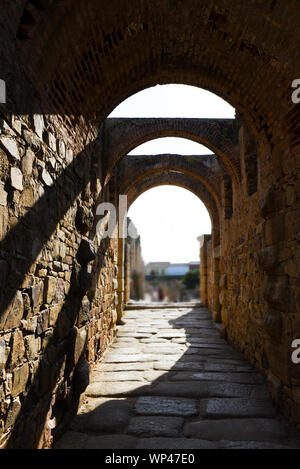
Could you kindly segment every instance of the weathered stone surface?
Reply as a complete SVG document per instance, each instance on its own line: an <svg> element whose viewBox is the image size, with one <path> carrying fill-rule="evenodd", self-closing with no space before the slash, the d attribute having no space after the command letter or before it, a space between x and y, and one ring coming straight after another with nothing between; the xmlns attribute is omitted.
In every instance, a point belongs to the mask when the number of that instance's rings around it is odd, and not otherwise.
<svg viewBox="0 0 300 469"><path fill-rule="evenodd" d="M146 392L147 386L143 385L140 381L128 381L124 382L95 382L89 385L86 391L86 395L91 397L114 396L126 396L127 394L140 395Z"/></svg>
<svg viewBox="0 0 300 469"><path fill-rule="evenodd" d="M42 181L43 181L45 185L50 186L53 184L53 180L49 173L46 169L43 169L42 174Z"/></svg>
<svg viewBox="0 0 300 469"><path fill-rule="evenodd" d="M12 157L17 160L20 160L20 154L17 143L16 142L12 137L8 137L2 136L0 139L2 144L6 150L7 150L11 157Z"/></svg>
<svg viewBox="0 0 300 469"><path fill-rule="evenodd" d="M46 309L39 314L37 318L37 326L36 333L39 335L43 334L48 328L49 326L49 311L50 310Z"/></svg>
<svg viewBox="0 0 300 469"><path fill-rule="evenodd" d="M35 156L33 152L30 148L28 148L23 158L22 159L22 171L25 176L32 176L33 164L35 157Z"/></svg>
<svg viewBox="0 0 300 469"><path fill-rule="evenodd" d="M146 354L141 352L140 354L132 354L124 356L121 352L117 353L111 352L111 353L107 355L104 359L104 363L117 363L138 362L151 362L157 358L159 357L152 354Z"/></svg>
<svg viewBox="0 0 300 469"><path fill-rule="evenodd" d="M62 139L58 139L57 142L57 149L59 156L63 159L65 158L66 154L66 149L64 141Z"/></svg>
<svg viewBox="0 0 300 469"><path fill-rule="evenodd" d="M122 431L126 429L130 419L132 411L131 407L127 401L123 400L114 400L108 400L93 410L85 414L77 415L72 425L72 430L82 432L113 433L117 431L121 433Z"/></svg>
<svg viewBox="0 0 300 469"><path fill-rule="evenodd" d="M33 335L29 335L24 338L26 353L28 360L34 360L38 358L38 354L41 348L41 341L40 337L35 338L35 336Z"/></svg>
<svg viewBox="0 0 300 469"><path fill-rule="evenodd" d="M265 383L262 377L256 374L250 373L237 373L233 372L229 373L216 372L218 373L210 372L178 372L173 375L170 379L173 381L194 381L192 380L201 381L218 381L234 383L259 384Z"/></svg>
<svg viewBox="0 0 300 469"><path fill-rule="evenodd" d="M43 282L39 282L39 283L33 286L31 290L32 304L34 309L38 307L42 304L43 300L44 283Z"/></svg>
<svg viewBox="0 0 300 469"><path fill-rule="evenodd" d="M26 363L20 367L16 368L13 372L13 381L11 395L15 398L25 391L27 383L29 376L29 367L28 363Z"/></svg>
<svg viewBox="0 0 300 469"><path fill-rule="evenodd" d="M143 381L143 374L142 372L134 371L115 371L113 372L100 372L96 373L94 378L94 382L107 382L105 381L114 382L135 381Z"/></svg>
<svg viewBox="0 0 300 469"><path fill-rule="evenodd" d="M15 328L19 327L21 324L21 320L23 316L24 310L24 306L22 294L20 291L17 291L13 300L12 306L8 308L8 313L6 318L5 327L6 329Z"/></svg>
<svg viewBox="0 0 300 469"><path fill-rule="evenodd" d="M23 191L23 192L20 199L24 207L29 208L33 206L35 201L33 189L32 188L28 188Z"/></svg>
<svg viewBox="0 0 300 469"><path fill-rule="evenodd" d="M273 246L270 246L259 252L258 257L260 267L265 270L269 270L275 268L278 264L278 255L277 248Z"/></svg>
<svg viewBox="0 0 300 469"><path fill-rule="evenodd" d="M278 194L274 188L271 188L264 194L259 203L260 207L260 215L264 218L266 218L271 214L277 211L279 207L279 202L278 204L279 199Z"/></svg>
<svg viewBox="0 0 300 469"><path fill-rule="evenodd" d="M140 345L142 339L136 339L133 343L125 341L125 335L115 341L112 348L93 369L91 383L86 390L79 418L75 422L81 422L88 427L72 427L81 432L102 432L104 418L93 417L115 403L127 409L131 418L129 424L127 411L124 426L122 431L139 437L138 448L180 448L184 449L203 448L227 448L235 444L239 447L255 447L254 437L256 424L251 424L247 438L243 441L237 428L227 435L217 435L218 428L223 429L222 424L215 430L215 422L246 421L269 421L275 424L268 434L268 423L263 424L264 445L270 445L269 438L276 446L281 433L276 431L282 428L270 399L265 385L255 383L262 383L262 379L242 358L230 358L230 346L222 344L215 344L224 347L222 359L208 356L198 356L196 361L184 361L185 356L189 359L195 355L168 355L172 360L161 360L162 354L146 354L148 348ZM211 422L217 436L188 433L190 425L200 423L193 420L201 416L200 422ZM120 429L113 425L108 429L103 431L104 435L110 434L112 447L117 448L119 437L112 434ZM127 322L125 326L119 328L130 335L136 326ZM113 421L119 412L109 414ZM282 439L288 444L287 434L283 434ZM138 356L140 361L130 361ZM120 364L110 361L120 359ZM138 311L136 320L141 321ZM194 381L191 379L194 375L198 378ZM215 347L212 341L208 346ZM135 353L140 347L143 351ZM150 321L148 316L143 319ZM177 423L172 419L179 419ZM159 360L154 360L157 355Z"/></svg>
<svg viewBox="0 0 300 469"><path fill-rule="evenodd" d="M2 371L5 367L8 357L8 350L4 339L0 338L0 373L2 373Z"/></svg>
<svg viewBox="0 0 300 469"><path fill-rule="evenodd" d="M10 406L9 410L5 424L5 430L7 431L8 429L14 425L20 413L21 409L21 403L19 398L17 396L17 398L13 400Z"/></svg>
<svg viewBox="0 0 300 469"><path fill-rule="evenodd" d="M152 396L147 396L145 397L139 397L136 402L135 406L135 410L138 414L145 415L166 415L190 417L198 414L196 400L187 399L183 398L179 399L173 398L168 398Z"/></svg>
<svg viewBox="0 0 300 469"><path fill-rule="evenodd" d="M5 206L3 207L7 206L7 197L8 195L4 188L4 184L0 183L0 205Z"/></svg>
<svg viewBox="0 0 300 469"><path fill-rule="evenodd" d="M43 115L39 114L34 114L33 117L34 127L35 131L41 140L43 138L44 124L44 122Z"/></svg>
<svg viewBox="0 0 300 469"><path fill-rule="evenodd" d="M9 164L8 159L5 152L0 148L0 180L5 180L7 176L9 169Z"/></svg>
<svg viewBox="0 0 300 469"><path fill-rule="evenodd" d="M16 330L12 337L11 348L10 362L10 366L12 369L14 368L22 362L24 357L25 352L25 348L24 343L22 331L18 330Z"/></svg>
<svg viewBox="0 0 300 469"><path fill-rule="evenodd" d="M58 302L64 299L65 297L65 283L63 279L58 279L57 282L55 293L55 302Z"/></svg>
<svg viewBox="0 0 300 469"><path fill-rule="evenodd" d="M129 424L128 431L131 434L139 436L154 436L177 437L180 435L183 425L184 421L182 418L176 417L161 417L153 416L151 417L135 417L131 419Z"/></svg>
<svg viewBox="0 0 300 469"><path fill-rule="evenodd" d="M84 352L87 344L87 332L86 328L76 329L78 328L74 327L75 338L74 343L74 350L73 354L74 358L74 363L77 364L80 358Z"/></svg>
<svg viewBox="0 0 300 469"><path fill-rule="evenodd" d="M38 317L36 316L32 317L27 319L28 320L23 320L21 321L22 325L22 328L24 332L35 333L37 329Z"/></svg>
<svg viewBox="0 0 300 469"><path fill-rule="evenodd" d="M277 420L271 419L221 419L219 420L205 420L187 423L184 430L184 434L188 437L190 436L210 440L221 440L225 439L233 441L271 441L279 444L287 435L285 427L281 425Z"/></svg>
<svg viewBox="0 0 300 469"><path fill-rule="evenodd" d="M170 343L168 344L159 345L161 344L150 345L146 345L148 346L142 348L142 351L145 351L145 353L154 354L162 354L167 356L168 355L183 354L186 349L186 347L177 345L177 344Z"/></svg>
<svg viewBox="0 0 300 469"><path fill-rule="evenodd" d="M49 310L49 325L50 327L55 325L57 320L59 316L59 314L61 310L61 304L59 304L52 306Z"/></svg>
<svg viewBox="0 0 300 469"><path fill-rule="evenodd" d="M2 240L7 233L8 227L8 212L6 207L0 206L0 240Z"/></svg>
<svg viewBox="0 0 300 469"><path fill-rule="evenodd" d="M77 322L77 326L80 327L81 327L89 321L90 317L90 303L88 299L86 297L82 302L81 307L78 314Z"/></svg>
<svg viewBox="0 0 300 469"><path fill-rule="evenodd" d="M51 303L55 296L56 292L57 283L57 279L54 277L48 277L45 279L44 290L44 302L47 304L51 304Z"/></svg>
<svg viewBox="0 0 300 469"><path fill-rule="evenodd" d="M268 398L268 392L264 386L251 385L232 383L225 383L206 381L202 382L200 386L197 381L174 382L159 383L154 386L152 390L153 395L186 397L231 397L253 397L261 399Z"/></svg>
<svg viewBox="0 0 300 469"><path fill-rule="evenodd" d="M13 188L18 190L21 191L23 190L23 177L22 173L19 168L12 167L10 171L10 176L11 184Z"/></svg>
<svg viewBox="0 0 300 469"><path fill-rule="evenodd" d="M18 166L28 146L35 152L37 160L31 177L24 176L24 188L32 187L39 200L32 211L23 206L21 195L9 185L9 178L2 179L9 194L9 208L0 206L0 236L6 236L0 255L11 266L8 284L1 296L6 296L4 310L19 288L25 295L29 289L21 282L29 269L35 278L31 285L37 282L35 259L31 259L32 232L42 231L43 248L40 254L48 275L59 278L62 272L55 270L52 237L57 225L63 225L70 235L66 237L68 264L72 273L80 238L74 225L77 205L83 204L92 209L101 201L108 201L117 206L119 194L128 195L129 205L144 191L160 184L176 184L190 190L204 202L211 216L212 234L203 238L207 247L201 267L206 268L201 280L201 292L215 319L223 321L222 333L260 369L279 378L281 391L276 398L284 413L299 423L299 404L294 395L299 383L290 355L290 343L299 334L299 272L296 257L300 231L299 124L299 91L294 71L299 69L298 9L296 0L236 2L225 0L206 0L198 1L127 2L120 15L118 2L110 2L109 9L103 0L84 2L72 2L59 2L59 28L54 13L46 0L2 2L0 31L2 96L0 127L0 143L13 165ZM184 119L180 118L104 119L117 103L138 90L159 83L200 84L224 97L237 108L234 119ZM89 292L93 313L89 322L89 341L88 358L91 363L105 351L115 333L111 311L115 307L112 286L116 262L123 273L123 259L116 259L123 241L103 238L96 246L99 257L93 266L94 282ZM171 135L184 136L206 144L217 155L189 155L154 155L120 158L129 150L154 137ZM259 266L257 254L267 247L277 245L279 261L272 273L276 277L288 276L285 301L267 301L263 296L263 284L271 269L265 271ZM176 322L182 313L176 305L166 305L161 312L157 307L154 319ZM82 294L70 277L72 289L65 309L76 317ZM67 367L58 380L69 405L73 370ZM43 190L37 166L50 172L55 184ZM122 294L127 302L129 281L125 282L124 291L120 291L119 323L122 310ZM227 275L227 284L220 288L220 275ZM195 327L195 336L204 334L204 328ZM202 309L193 312L192 318L201 317ZM61 336L57 334L54 345L60 346ZM47 436L40 439L49 442L50 433L46 424ZM279 314L269 314L270 303ZM65 147L68 151L66 168L64 157ZM214 357L203 352L207 361ZM54 402L53 409L59 409L59 402ZM222 362L221 352L214 356Z"/></svg>
<svg viewBox="0 0 300 469"><path fill-rule="evenodd" d="M124 372L129 371L144 371L151 370L152 368L152 362L131 362L129 363L102 363L98 366L96 365L94 369L94 371L98 371L111 372L120 371Z"/></svg>
<svg viewBox="0 0 300 469"><path fill-rule="evenodd" d="M276 414L276 410L270 400L263 400L255 399L255 400L239 398L227 398L223 399L219 398L214 398L216 399L201 400L200 405L200 413L205 418L213 418L236 417L274 417Z"/></svg>
<svg viewBox="0 0 300 469"><path fill-rule="evenodd" d="M263 291L264 297L269 303L278 304L282 306L286 305L288 294L288 279L286 275L281 277L276 277L273 279L269 279L264 285Z"/></svg>
<svg viewBox="0 0 300 469"><path fill-rule="evenodd" d="M45 131L43 137L44 140L46 144L50 147L52 151L56 151L56 140L55 136L52 132L48 131Z"/></svg>

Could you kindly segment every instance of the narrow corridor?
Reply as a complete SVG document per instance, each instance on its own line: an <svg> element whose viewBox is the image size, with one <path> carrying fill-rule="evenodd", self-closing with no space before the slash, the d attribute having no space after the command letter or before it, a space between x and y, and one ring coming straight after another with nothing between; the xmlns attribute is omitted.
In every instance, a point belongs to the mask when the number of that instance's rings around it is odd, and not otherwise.
<svg viewBox="0 0 300 469"><path fill-rule="evenodd" d="M267 390L264 378L251 367L242 356L223 340L212 322L209 311L201 307L190 308L185 305L158 307L149 306L142 309L126 310L124 317L125 325L119 326L117 338L100 362L94 368L89 385L82 399L81 407L68 432L56 443L55 448L90 449L201 449L238 448L282 448L289 447L300 448L299 434L281 417L273 406Z"/></svg>

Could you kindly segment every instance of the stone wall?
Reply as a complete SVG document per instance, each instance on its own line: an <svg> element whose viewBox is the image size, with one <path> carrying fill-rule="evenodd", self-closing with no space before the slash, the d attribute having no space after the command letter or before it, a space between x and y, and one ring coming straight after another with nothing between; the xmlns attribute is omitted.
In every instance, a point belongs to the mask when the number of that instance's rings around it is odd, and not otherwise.
<svg viewBox="0 0 300 469"><path fill-rule="evenodd" d="M114 240L101 240L95 234L94 211L101 187L93 152L94 144L86 144L85 150L62 134L63 127L45 117L35 115L32 120L1 118L0 151L0 233L1 239L0 254L1 298L0 335L0 447L50 447L54 433L61 431L76 408L79 397L88 382L89 368L112 340L116 320L115 305L117 250Z"/></svg>
<svg viewBox="0 0 300 469"><path fill-rule="evenodd" d="M111 167L134 146L157 136L175 135L200 141L215 152L231 179L223 177L221 208L206 185L200 192L188 173L172 173L165 167L165 179L159 174L148 175L147 184L140 180L131 191L132 201L145 189L164 182L190 188L209 202L215 232L208 264L208 300L216 320L222 319L227 338L257 367L267 375L274 399L287 416L300 424L299 367L291 362L291 341L300 337L299 241L300 107L291 101L291 84L299 76L300 50L296 32L299 28L299 6L295 0L264 2L233 2L229 0L207 0L178 2L170 0L148 2L139 0L126 1L120 15L120 1L111 0L109 7L100 0L56 1L4 0L0 18L0 44L1 78L7 83L7 105L0 105L0 236L1 314L0 447L47 447L73 409L86 382L86 360L92 364L112 338L115 323L118 281L124 282L123 262L117 259L118 246L115 240L100 240L94 233L96 221L89 221L101 194L102 200L114 202L120 186L102 187L109 178ZM157 127L141 121L127 133L117 121L111 143L96 139L101 126L111 110L134 92L159 83L185 83L210 90L234 105L247 125L239 117L233 128L207 122L200 135L179 119L157 121ZM118 315L124 303L119 301Z"/></svg>
<svg viewBox="0 0 300 469"><path fill-rule="evenodd" d="M136 300L140 300L144 298L145 281L144 262L142 256L141 243L140 236L138 236L137 230L130 218L127 218L127 225L128 235L125 241L125 257L124 266L125 274L124 297L124 303L128 303L130 299Z"/></svg>
<svg viewBox="0 0 300 469"><path fill-rule="evenodd" d="M293 351L291 345L293 340L300 337L300 324L298 319L299 307L299 214L299 175L295 171L295 165L299 165L299 155L281 150L285 168L271 169L262 163L267 160L267 154L262 149L259 155L258 191L249 196L249 187L253 188L255 184L244 184L244 189L240 194L240 199L230 220L223 221L220 264L220 279L219 290L221 306L221 316L229 340L248 358L250 362L267 376L272 396L283 412L296 423L300 423L299 394L299 365L292 364L291 355Z"/></svg>

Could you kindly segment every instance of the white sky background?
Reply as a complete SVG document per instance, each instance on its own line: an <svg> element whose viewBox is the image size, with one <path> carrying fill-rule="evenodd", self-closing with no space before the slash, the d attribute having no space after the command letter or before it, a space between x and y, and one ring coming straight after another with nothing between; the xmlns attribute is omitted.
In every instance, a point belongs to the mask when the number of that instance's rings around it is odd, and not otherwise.
<svg viewBox="0 0 300 469"><path fill-rule="evenodd" d="M200 247L197 238L200 234L211 233L211 224L209 215L204 205L194 194L187 190L176 186L159 186L143 193L132 205L129 210L128 215L134 223L141 237L143 258L146 263L153 261L161 261L177 263L182 263L199 260Z"/></svg>
<svg viewBox="0 0 300 469"><path fill-rule="evenodd" d="M196 237L211 232L210 218L204 205L196 196L189 191L175 186L161 186L149 190L141 195L130 208L128 214L136 226L141 238L143 258L146 263L151 261L182 262L199 261L199 244ZM201 89L184 85L159 85L145 90L129 98L119 105L108 117L143 117L234 118L235 110L226 102L211 93ZM199 144L186 139L171 137L152 140L134 149L130 154L150 154L171 153L189 155L202 154L211 154L210 150Z"/></svg>

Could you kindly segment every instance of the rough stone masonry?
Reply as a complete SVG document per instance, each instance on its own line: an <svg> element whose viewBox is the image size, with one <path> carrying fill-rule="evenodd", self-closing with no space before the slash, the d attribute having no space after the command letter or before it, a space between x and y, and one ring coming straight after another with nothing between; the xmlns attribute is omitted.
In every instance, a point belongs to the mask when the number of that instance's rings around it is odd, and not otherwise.
<svg viewBox="0 0 300 469"><path fill-rule="evenodd" d="M6 83L6 102L0 105L0 448L49 448L67 427L77 409L80 396L86 388L94 365L112 341L124 307L125 291L124 243L115 238L102 239L96 232L98 203L106 202L117 204L119 194L127 194L129 205L145 190L163 184L173 184L190 189L203 200L210 214L213 226L211 239L203 238L201 244L203 302L210 308L214 320L221 324L222 335L267 378L272 398L283 415L300 426L300 368L291 359L293 339L300 338L300 237L300 105L292 101L292 82L298 78L300 58L299 35L300 7L294 0L276 1L187 0L183 3L172 0L131 0L120 7L120 1L84 0L19 0L15 2L1 0L0 35L0 79ZM127 97L147 87L168 83L180 83L201 87L217 94L236 108L236 119L106 119L111 111ZM134 147L150 139L171 135L185 137L206 145L215 155L198 160L195 155L187 160L181 155L151 156L141 169L138 158L129 161L127 154Z"/></svg>

